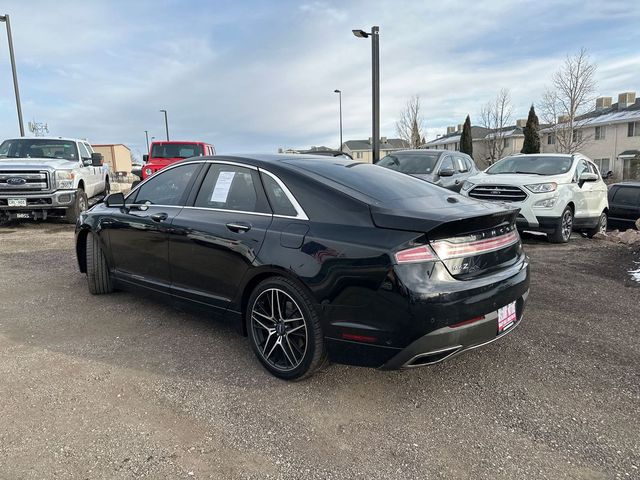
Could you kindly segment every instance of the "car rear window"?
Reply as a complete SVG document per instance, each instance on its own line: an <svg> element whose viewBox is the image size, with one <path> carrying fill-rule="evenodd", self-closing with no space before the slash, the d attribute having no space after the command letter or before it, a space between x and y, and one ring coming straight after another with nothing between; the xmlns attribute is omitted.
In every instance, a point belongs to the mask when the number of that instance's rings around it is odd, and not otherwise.
<svg viewBox="0 0 640 480"><path fill-rule="evenodd" d="M382 202L411 197L431 196L441 188L420 179L379 166L360 162L353 162L341 160L289 160L286 162L301 169L316 174L375 200Z"/></svg>

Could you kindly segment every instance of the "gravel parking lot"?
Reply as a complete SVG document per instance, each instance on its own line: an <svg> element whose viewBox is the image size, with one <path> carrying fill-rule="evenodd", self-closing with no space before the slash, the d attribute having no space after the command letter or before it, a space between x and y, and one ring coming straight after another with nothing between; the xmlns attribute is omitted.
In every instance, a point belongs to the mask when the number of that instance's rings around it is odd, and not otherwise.
<svg viewBox="0 0 640 480"><path fill-rule="evenodd" d="M74 478L319 478L399 478L508 478L591 479L640 478L640 348L640 287L627 274L638 258L624 246L578 238L563 247L528 237L525 244L532 261L532 288L525 321L507 338L439 365L410 371L388 372L334 365L302 383L286 383L269 376L256 361L246 341L228 325L187 314L125 292L95 298L88 293L84 276L77 272L71 225L27 224L0 230L0 479Z"/></svg>

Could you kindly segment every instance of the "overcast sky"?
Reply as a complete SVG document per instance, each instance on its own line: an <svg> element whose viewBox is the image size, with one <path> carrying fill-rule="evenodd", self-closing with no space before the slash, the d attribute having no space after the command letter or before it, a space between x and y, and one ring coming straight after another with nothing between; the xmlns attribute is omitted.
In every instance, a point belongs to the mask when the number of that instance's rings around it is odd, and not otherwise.
<svg viewBox="0 0 640 480"><path fill-rule="evenodd" d="M52 135L88 138L92 143L125 143L138 155L146 152L143 130L160 139L165 136L161 108L168 109L171 139L199 139L215 144L218 152L274 152L280 147L338 146L338 103L334 88L343 89L344 139L370 137L370 41L353 37L351 29L380 25L381 63L381 135L395 137L395 120L410 95L422 96L428 139L463 120L468 112L477 121L480 108L503 87L511 89L517 119L525 117L530 104L536 101L565 56L585 46L597 65L598 94L614 96L625 90L640 91L640 0L433 1L189 1L167 0L139 1L47 1L3 0L0 9L11 16L25 122L32 119L48 123ZM5 31L0 23L0 138L17 136L18 132Z"/></svg>

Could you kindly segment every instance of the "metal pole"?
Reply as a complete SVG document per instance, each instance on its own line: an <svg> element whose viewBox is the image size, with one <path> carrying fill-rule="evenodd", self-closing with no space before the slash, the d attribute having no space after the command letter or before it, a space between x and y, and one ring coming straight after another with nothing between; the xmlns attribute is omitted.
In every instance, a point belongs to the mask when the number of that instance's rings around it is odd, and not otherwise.
<svg viewBox="0 0 640 480"><path fill-rule="evenodd" d="M168 122L167 111L165 110L159 110L164 113L165 121L166 136L166 140L169 141L169 137Z"/></svg>
<svg viewBox="0 0 640 480"><path fill-rule="evenodd" d="M380 81L379 74L379 26L373 26L371 31L372 41L372 114L373 154L373 163L377 163L380 158L380 107L379 103L380 99L379 90L379 85Z"/></svg>
<svg viewBox="0 0 640 480"><path fill-rule="evenodd" d="M4 21L6 25L10 58L11 63L15 96L18 118L21 138L25 136L23 122L22 112L19 91L16 67L13 44L10 23L10 18L8 14L0 17L0 21Z"/></svg>
<svg viewBox="0 0 640 480"><path fill-rule="evenodd" d="M339 149L342 153L343 149L343 135L342 114L342 104L341 97L342 93L341 90L336 89L334 92L339 94L339 105L340 135L340 147Z"/></svg>
<svg viewBox="0 0 640 480"><path fill-rule="evenodd" d="M148 154L150 154L149 141L148 132L146 129L145 132L146 142Z"/></svg>

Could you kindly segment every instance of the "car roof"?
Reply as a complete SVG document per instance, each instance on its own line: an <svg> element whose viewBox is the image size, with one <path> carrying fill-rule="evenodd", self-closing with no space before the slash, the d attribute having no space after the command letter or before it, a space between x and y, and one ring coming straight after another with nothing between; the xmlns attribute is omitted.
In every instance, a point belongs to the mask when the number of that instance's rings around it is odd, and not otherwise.
<svg viewBox="0 0 640 480"><path fill-rule="evenodd" d="M640 181L634 180L630 180L628 181L618 182L611 185L612 186L625 186L640 187Z"/></svg>
<svg viewBox="0 0 640 480"><path fill-rule="evenodd" d="M57 137L51 136L37 137L27 137L9 138L4 140L11 140L9 141L17 140L58 140L78 142L85 142L90 143L87 139L76 138L64 137Z"/></svg>
<svg viewBox="0 0 640 480"><path fill-rule="evenodd" d="M453 153L463 153L461 152L456 152L449 150L427 149L408 149L404 150L395 150L388 153L391 154L407 154L411 155L412 154L437 153L442 153L446 152Z"/></svg>
<svg viewBox="0 0 640 480"><path fill-rule="evenodd" d="M183 143L192 144L202 144L211 145L210 143L202 141L194 140L173 140L169 141L165 140L155 140L150 143L155 144L185 144Z"/></svg>

